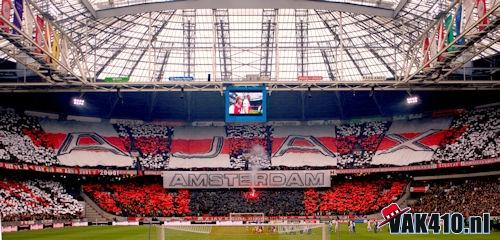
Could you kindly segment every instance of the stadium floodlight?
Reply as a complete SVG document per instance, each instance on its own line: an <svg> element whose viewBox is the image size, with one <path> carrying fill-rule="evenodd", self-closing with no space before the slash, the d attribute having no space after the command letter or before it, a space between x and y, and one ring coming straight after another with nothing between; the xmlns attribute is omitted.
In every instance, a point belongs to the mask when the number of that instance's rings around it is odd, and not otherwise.
<svg viewBox="0 0 500 240"><path fill-rule="evenodd" d="M73 105L78 106L84 106L85 104L85 100L82 98L73 98L73 102L72 100Z"/></svg>
<svg viewBox="0 0 500 240"><path fill-rule="evenodd" d="M419 102L419 97L417 96L410 96L406 98L406 100L407 104L411 105L416 104Z"/></svg>

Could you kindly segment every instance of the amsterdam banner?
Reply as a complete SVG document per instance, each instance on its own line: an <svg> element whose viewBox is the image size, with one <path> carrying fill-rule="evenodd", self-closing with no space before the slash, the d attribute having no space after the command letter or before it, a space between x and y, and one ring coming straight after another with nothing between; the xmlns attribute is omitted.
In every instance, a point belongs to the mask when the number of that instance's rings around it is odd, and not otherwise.
<svg viewBox="0 0 500 240"><path fill-rule="evenodd" d="M322 170L314 171L309 171L223 171L166 171L162 173L163 177L164 187L168 189L193 189L226 188L289 188L330 187L331 183L330 178L331 174L329 170Z"/></svg>

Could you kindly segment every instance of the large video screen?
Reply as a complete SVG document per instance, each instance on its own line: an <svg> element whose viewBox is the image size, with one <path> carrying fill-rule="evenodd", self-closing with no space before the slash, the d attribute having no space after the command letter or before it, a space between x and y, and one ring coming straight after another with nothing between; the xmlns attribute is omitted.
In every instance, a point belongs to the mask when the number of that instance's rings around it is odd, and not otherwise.
<svg viewBox="0 0 500 240"><path fill-rule="evenodd" d="M229 91L229 106L228 110L230 115L262 115L262 102L263 94L262 92L242 91Z"/></svg>
<svg viewBox="0 0 500 240"><path fill-rule="evenodd" d="M226 121L231 122L261 122L266 121L266 98L265 87L226 87Z"/></svg>

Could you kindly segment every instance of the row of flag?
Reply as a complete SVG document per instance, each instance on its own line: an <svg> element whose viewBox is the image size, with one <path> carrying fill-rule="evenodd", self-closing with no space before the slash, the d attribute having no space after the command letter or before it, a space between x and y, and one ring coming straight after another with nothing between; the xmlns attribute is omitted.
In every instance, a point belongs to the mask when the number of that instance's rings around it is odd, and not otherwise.
<svg viewBox="0 0 500 240"><path fill-rule="evenodd" d="M34 51L38 53L42 53L41 47L42 48L51 55L46 57L46 62L51 62L55 59L58 60L61 53L60 45L62 44L61 40L60 33L53 28L51 24L49 24L38 14L35 18L25 0L2 0L1 10L1 14L4 19L8 21L12 18L12 24L15 28L10 29L9 24L2 19L0 19L0 28L5 32L11 31L12 34L20 34L18 30L22 31L26 34L33 37L34 42L39 46Z"/></svg>
<svg viewBox="0 0 500 240"><path fill-rule="evenodd" d="M489 22L487 17L483 18L487 11L486 0L463 0L457 4L455 12L450 11L443 19L440 19L436 27L430 31L429 35L423 38L422 47L423 57L422 61L426 68L433 64L436 60L430 62L430 59L437 55L437 53L453 42L456 37L460 36L463 31L471 27L474 23L482 18L478 26L478 30L482 31ZM455 45L463 45L465 39L461 38L455 42ZM445 53L438 56L436 61L444 61ZM478 20L473 19L474 14L473 13L474 9L477 9ZM445 50L448 52L456 51L454 47L450 46Z"/></svg>

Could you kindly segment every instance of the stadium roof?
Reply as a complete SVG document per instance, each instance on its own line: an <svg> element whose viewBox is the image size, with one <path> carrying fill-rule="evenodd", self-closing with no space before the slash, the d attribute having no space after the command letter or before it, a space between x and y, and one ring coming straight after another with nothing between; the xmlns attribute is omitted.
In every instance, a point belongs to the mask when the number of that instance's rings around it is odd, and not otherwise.
<svg viewBox="0 0 500 240"><path fill-rule="evenodd" d="M83 0L84 4L94 16L98 18L147 12L169 9L215 9L219 8L254 9L314 9L333 10L383 16L388 17L393 17L406 4L407 0L398 1L396 0L305 0L275 0L271 1L261 0L254 0L250 1L242 0L169 0L165 1L151 0L121 0L117 1L101 0Z"/></svg>
<svg viewBox="0 0 500 240"><path fill-rule="evenodd" d="M100 79L107 77L129 76L132 82L165 81L172 76L191 76L197 79L207 80L208 73L214 80L239 80L250 75L269 76L272 80L287 81L297 80L297 76L322 76L333 80L358 81L369 79L393 79L403 67L408 49L417 42L418 38L435 19L441 11L448 7L449 1L426 0L408 1L404 0L372 1L354 0L320 1L297 0L249 1L234 0L230 1L197 0L171 1L143 0L139 1L109 0L35 0L34 2L80 46L85 55L90 74ZM487 55L498 53L500 47L497 42L480 54ZM220 7L225 4L233 8L200 8L209 6ZM273 8L254 8L258 6L268 6ZM297 8L309 5L309 9ZM310 9L316 6L322 9Z"/></svg>
<svg viewBox="0 0 500 240"><path fill-rule="evenodd" d="M131 0L25 0L23 28L14 21L5 28L0 28L0 57L19 63L15 69L9 68L0 81L0 92L41 91L134 91L221 91L229 84L263 84L271 91L295 91L316 90L339 91L384 89L391 90L471 90L500 88L496 63L500 49L500 1L486 0L485 13L480 15L478 8L463 5L471 11L461 11L461 1L433 0L400 1L346 0L333 1L305 0L185 0L181 1ZM45 39L37 38L30 30L35 21L43 25ZM454 18L463 18L462 30L459 35L449 29ZM489 62L478 67L470 60L479 60ZM10 18L21 14L15 8ZM432 42L426 51L424 42ZM443 25L447 20L446 32Z"/></svg>

